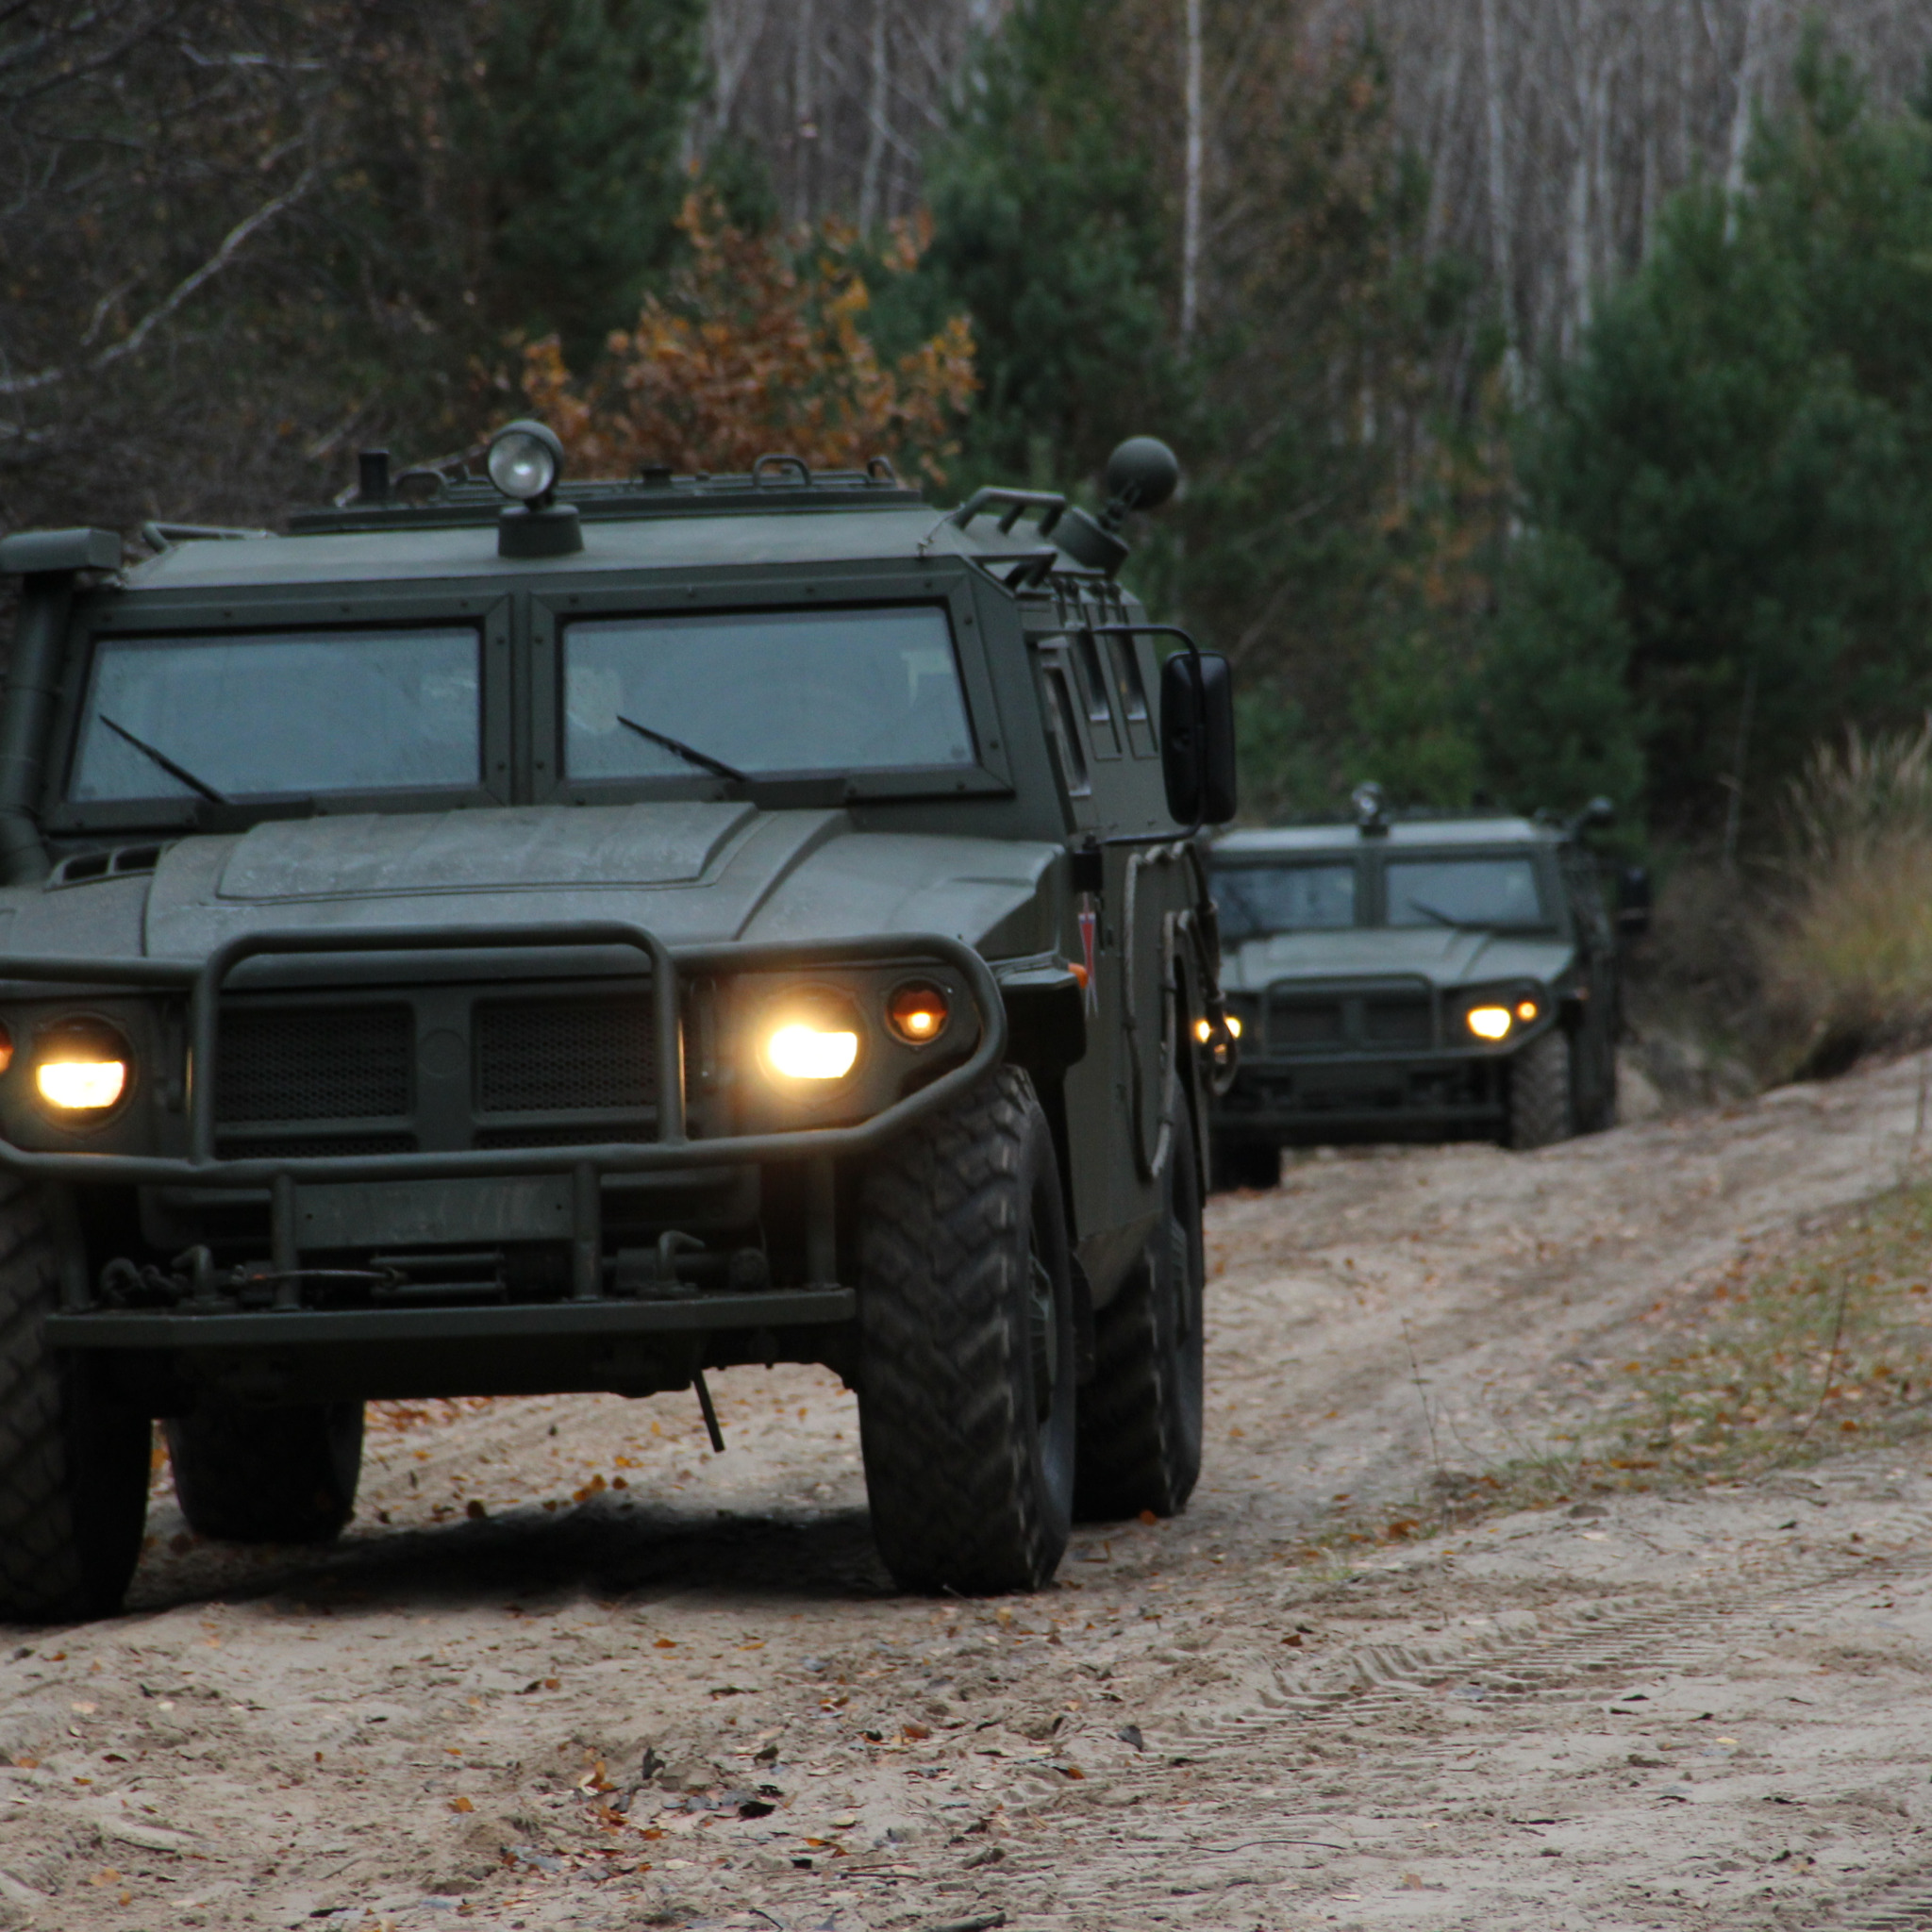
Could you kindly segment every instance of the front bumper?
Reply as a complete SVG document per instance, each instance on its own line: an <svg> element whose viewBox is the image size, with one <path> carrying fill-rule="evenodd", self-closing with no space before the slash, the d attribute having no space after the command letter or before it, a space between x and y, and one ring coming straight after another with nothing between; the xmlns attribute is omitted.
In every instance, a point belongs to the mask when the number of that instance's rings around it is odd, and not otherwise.
<svg viewBox="0 0 1932 1932"><path fill-rule="evenodd" d="M1244 1024L1241 1071L1215 1108L1215 1129L1224 1135L1304 1144L1347 1140L1448 1139L1496 1134L1507 1120L1508 1064L1524 1046L1560 1023L1560 994L1531 975L1441 988L1419 974L1391 974L1331 978L1283 979L1229 999ZM1535 1016L1494 1041L1468 1032L1463 1016L1473 1005L1517 1007L1533 1001Z"/></svg>
<svg viewBox="0 0 1932 1932"><path fill-rule="evenodd" d="M1005 1056L1008 1035L1005 1003L991 970L973 948L941 934L867 936L845 940L670 946L638 924L606 921L519 925L255 933L230 940L203 961L0 957L0 979L42 998L48 990L137 989L187 996L186 1158L139 1153L32 1149L0 1138L0 1165L45 1183L176 1189L268 1200L273 1307L242 1307L231 1297L195 1293L168 1307L104 1307L83 1268L68 1270L47 1339L62 1348L216 1351L469 1341L569 1347L599 1339L693 1337L721 1330L773 1331L849 1322L856 1306L852 1290L837 1285L832 1163L874 1151L978 1080ZM513 956L571 947L643 956L654 1014L656 1137L589 1144L472 1147L459 1150L223 1158L217 1151L215 1084L224 987L242 962L266 956L380 955L405 974L410 954ZM830 974L869 964L948 972L969 993L976 1028L970 1052L925 1083L856 1124L691 1136L688 1123L683 991L691 978L766 973ZM795 1165L805 1172L807 1281L757 1292L608 1292L603 1186L633 1175L687 1175L769 1163ZM496 1214L502 1238L568 1242L571 1276L564 1298L491 1307L304 1307L302 1252L382 1241L354 1235L360 1203L404 1230L412 1212L434 1218L440 1201L469 1216Z"/></svg>
<svg viewBox="0 0 1932 1932"><path fill-rule="evenodd" d="M1492 1051L1396 1056L1364 1056L1326 1061L1246 1061L1229 1092L1215 1104L1216 1131L1257 1138L1276 1137L1281 1144L1326 1142L1348 1138L1446 1138L1497 1132L1505 1123L1507 1054Z"/></svg>

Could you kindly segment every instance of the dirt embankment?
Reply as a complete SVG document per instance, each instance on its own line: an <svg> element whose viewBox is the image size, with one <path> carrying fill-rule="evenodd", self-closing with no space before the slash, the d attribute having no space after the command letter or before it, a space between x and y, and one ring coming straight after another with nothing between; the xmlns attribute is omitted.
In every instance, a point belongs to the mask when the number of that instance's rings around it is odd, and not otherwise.
<svg viewBox="0 0 1932 1932"><path fill-rule="evenodd" d="M1279 1191L1214 1205L1209 1470L1186 1518L1080 1531L1056 1590L978 1604L893 1597L869 1548L852 1401L820 1374L741 1372L718 1385L729 1451L711 1457L693 1405L583 1398L387 1408L375 1423L357 1524L334 1551L233 1553L186 1539L163 1477L130 1613L92 1627L9 1633L0 1668L0 1927L362 1926L631 1927L1041 1926L1743 1927L1922 1923L1932 1890L1925 1758L1932 1754L1932 1457L1920 1447L1874 1451L1747 1484L1589 1498L1307 1560L1339 1515L1369 1524L1589 1429L1601 1363L1623 1360L1644 1316L1755 1241L1894 1180L1922 1124L1917 1063L1524 1157L1456 1149L1295 1163Z"/></svg>

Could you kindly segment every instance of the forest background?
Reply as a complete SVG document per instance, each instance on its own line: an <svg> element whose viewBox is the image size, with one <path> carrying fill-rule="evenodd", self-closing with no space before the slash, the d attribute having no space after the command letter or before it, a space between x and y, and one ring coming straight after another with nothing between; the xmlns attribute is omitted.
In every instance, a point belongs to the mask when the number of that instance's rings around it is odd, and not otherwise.
<svg viewBox="0 0 1932 1932"><path fill-rule="evenodd" d="M1574 808L1596 791L1618 801L1629 847L1745 858L1784 837L1790 784L1833 735L1909 731L1932 700L1932 8L1901 0L0 0L0 524L258 523L343 489L358 445L388 444L403 461L462 459L495 421L536 405L596 464L661 460L722 470L768 446L831 462L882 451L947 494L991 478L1094 491L1112 441L1149 429L1181 451L1185 495L1141 536L1138 587L1238 663L1249 816L1332 810L1367 776L1406 803Z"/></svg>

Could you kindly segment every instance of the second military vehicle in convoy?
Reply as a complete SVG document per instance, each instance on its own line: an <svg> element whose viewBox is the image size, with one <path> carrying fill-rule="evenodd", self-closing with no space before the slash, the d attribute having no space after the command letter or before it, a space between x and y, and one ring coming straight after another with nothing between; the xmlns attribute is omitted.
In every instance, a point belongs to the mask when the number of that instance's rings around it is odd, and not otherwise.
<svg viewBox="0 0 1932 1932"><path fill-rule="evenodd" d="M1357 790L1356 822L1234 831L1214 843L1211 862L1230 1023L1240 1030L1241 1070L1213 1108L1214 1172L1221 1186L1274 1186L1283 1145L1488 1137L1524 1149L1608 1126L1614 1119L1620 1006L1618 933L1605 908L1597 862L1582 835L1611 816L1606 800L1563 824L1494 814L1391 819L1375 786ZM1640 874L1624 876L1619 920L1625 934L1641 928L1645 890Z"/></svg>
<svg viewBox="0 0 1932 1932"><path fill-rule="evenodd" d="M365 464L358 494L276 535L149 525L141 561L103 530L28 531L0 540L0 569L23 585L0 728L0 1620L75 1618L116 1606L137 1561L158 1417L188 1522L210 1538L326 1539L352 1513L366 1399L491 1392L694 1391L716 1435L706 1374L739 1363L823 1362L855 1388L876 1540L903 1586L972 1591L1039 1586L1058 1563L1073 1516L1178 1511L1197 1478L1202 1437L1201 1194L1208 1082L1228 1056L1197 830L1233 813L1232 722L1224 663L1154 625L1117 583L1124 519L1173 491L1174 458L1148 439L1117 451L1102 516L1046 492L988 489L945 510L874 466L829 475L776 457L741 475L565 483L558 439L531 422L496 436L482 478Z"/></svg>

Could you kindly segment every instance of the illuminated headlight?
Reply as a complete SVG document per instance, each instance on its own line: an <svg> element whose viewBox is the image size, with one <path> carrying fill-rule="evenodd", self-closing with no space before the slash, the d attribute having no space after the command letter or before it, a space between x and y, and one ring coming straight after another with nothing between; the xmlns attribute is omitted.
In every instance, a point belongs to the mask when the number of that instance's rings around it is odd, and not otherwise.
<svg viewBox="0 0 1932 1932"><path fill-rule="evenodd" d="M768 1016L759 1047L766 1072L783 1084L800 1083L821 1085L841 1080L852 1072L859 1057L861 1039L858 1015L837 995L808 996L784 1003Z"/></svg>
<svg viewBox="0 0 1932 1932"><path fill-rule="evenodd" d="M1465 1015L1465 1024L1470 1031L1480 1039L1491 1041L1501 1041L1510 1032L1515 1023L1510 1010L1502 1005L1486 1005L1472 1008Z"/></svg>
<svg viewBox="0 0 1932 1932"><path fill-rule="evenodd" d="M1230 1011L1224 1017L1228 1037L1238 1041L1242 1035L1242 1024L1239 1015ZM1202 1018L1195 1023L1195 1035L1201 1044L1208 1044L1213 1037L1213 1025L1208 1019Z"/></svg>
<svg viewBox="0 0 1932 1932"><path fill-rule="evenodd" d="M116 1029L97 1021L76 1021L64 1024L43 1036L35 1056L35 1084L42 1100L57 1113L70 1118L103 1115L118 1105L126 1091L131 1071L131 1052L125 1040Z"/></svg>
<svg viewBox="0 0 1932 1932"><path fill-rule="evenodd" d="M548 497L559 478L563 453L560 441L548 426L530 419L507 425L490 442L486 464L491 480L502 493L523 503L536 503Z"/></svg>

